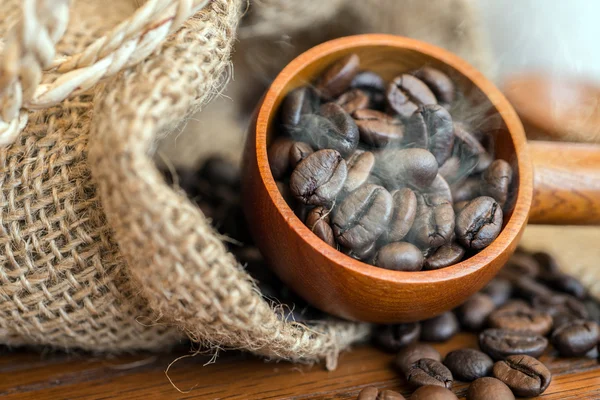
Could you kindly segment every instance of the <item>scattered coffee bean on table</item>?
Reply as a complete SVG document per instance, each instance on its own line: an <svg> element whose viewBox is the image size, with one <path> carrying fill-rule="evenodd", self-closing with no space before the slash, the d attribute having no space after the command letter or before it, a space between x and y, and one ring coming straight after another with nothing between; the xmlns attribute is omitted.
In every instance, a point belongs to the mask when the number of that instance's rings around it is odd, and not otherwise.
<svg viewBox="0 0 600 400"><path fill-rule="evenodd" d="M419 388L414 392L410 398L410 400L458 400L458 398L451 390L438 386L429 385L427 386L423 386Z"/></svg>
<svg viewBox="0 0 600 400"><path fill-rule="evenodd" d="M451 388L453 383L453 376L449 369L440 362L433 359L423 358L420 359L412 365L406 377L408 383L414 386L420 386L431 385L440 386L446 388Z"/></svg>
<svg viewBox="0 0 600 400"><path fill-rule="evenodd" d="M474 349L466 348L453 351L447 354L443 363L451 372L455 379L468 382L490 375L494 364L493 360L489 356L482 352Z"/></svg>
<svg viewBox="0 0 600 400"><path fill-rule="evenodd" d="M505 383L517 396L530 397L537 396L544 392L551 382L552 375L543 363L532 357L524 355L518 356L510 356L505 360L496 362L493 368L493 372L495 377Z"/></svg>
<svg viewBox="0 0 600 400"><path fill-rule="evenodd" d="M485 377L477 379L470 384L467 394L467 400L516 400L510 388L503 382L498 379L491 377Z"/></svg>
<svg viewBox="0 0 600 400"><path fill-rule="evenodd" d="M406 324L384 325L377 327L374 336L375 343L387 351L393 352L398 351L402 348L412 343L416 342L419 338L421 330L421 326L420 323L404 323Z"/></svg>
<svg viewBox="0 0 600 400"><path fill-rule="evenodd" d="M330 65L316 80L289 92L281 104L276 134L268 149L268 158L272 173L286 201L312 232L327 244L351 257L384 269L407 271L435 270L449 267L487 247L501 232L505 213L510 213L515 181L512 166L506 161L494 158L490 151L493 131L482 130L480 110L475 103L469 116L467 100L446 72L429 66L410 71L400 71L388 82L375 72L361 69L360 56L349 54ZM330 218L316 220L311 210L316 207ZM577 289L569 286L564 290L570 293Z"/></svg>
<svg viewBox="0 0 600 400"><path fill-rule="evenodd" d="M371 386L363 389L358 395L357 400L407 400L401 394L391 390L380 390L375 387Z"/></svg>
<svg viewBox="0 0 600 400"><path fill-rule="evenodd" d="M407 375L409 373L410 369L414 363L421 359L431 359L437 361L441 361L441 354L431 346L423 343L416 343L406 346L397 353L395 364L403 375Z"/></svg>

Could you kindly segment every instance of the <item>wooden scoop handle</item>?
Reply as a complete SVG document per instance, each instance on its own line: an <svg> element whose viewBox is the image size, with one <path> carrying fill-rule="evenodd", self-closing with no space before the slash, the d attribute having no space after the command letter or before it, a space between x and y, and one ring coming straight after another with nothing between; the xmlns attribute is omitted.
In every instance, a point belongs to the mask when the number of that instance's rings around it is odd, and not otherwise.
<svg viewBox="0 0 600 400"><path fill-rule="evenodd" d="M528 222L538 224L587 225L600 224L600 145L577 143L537 141L529 141L528 145L534 169L534 182L533 199Z"/></svg>

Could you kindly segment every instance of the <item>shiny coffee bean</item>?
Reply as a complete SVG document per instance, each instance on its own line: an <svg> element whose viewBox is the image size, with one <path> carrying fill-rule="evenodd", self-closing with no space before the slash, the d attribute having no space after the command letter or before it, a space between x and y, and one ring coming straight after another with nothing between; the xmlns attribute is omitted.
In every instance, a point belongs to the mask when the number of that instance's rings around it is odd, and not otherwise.
<svg viewBox="0 0 600 400"><path fill-rule="evenodd" d="M451 187L453 201L457 202L466 201L470 201L480 196L480 180L476 178L467 178L463 183L458 184Z"/></svg>
<svg viewBox="0 0 600 400"><path fill-rule="evenodd" d="M292 170L303 160L308 156L314 152L312 148L309 144L302 142L294 142L290 148L289 155L289 166Z"/></svg>
<svg viewBox="0 0 600 400"><path fill-rule="evenodd" d="M486 354L478 350L468 348L464 348L448 353L443 363L451 372L454 378L461 381L470 382L479 378L490 375L494 364L493 360Z"/></svg>
<svg viewBox="0 0 600 400"><path fill-rule="evenodd" d="M268 159L270 168L273 176L276 180L282 178L288 171L290 163L290 148L294 145L294 141L288 138L280 137L273 141L268 150Z"/></svg>
<svg viewBox="0 0 600 400"><path fill-rule="evenodd" d="M318 93L311 86L302 86L291 91L284 100L281 107L281 120L285 127L290 128L299 124L301 116L307 114L313 114L317 112L319 105Z"/></svg>
<svg viewBox="0 0 600 400"><path fill-rule="evenodd" d="M391 217L393 209L392 196L386 189L380 186L367 184L356 190L345 198L336 211L332 220L334 232L338 243L349 248L362 248L366 246L377 239L387 227Z"/></svg>
<svg viewBox="0 0 600 400"><path fill-rule="evenodd" d="M352 81L358 72L359 71L360 59L357 54L350 54L338 60L328 67L324 73L321 76L316 85L316 89L322 97L327 99L334 98L340 95L348 89Z"/></svg>
<svg viewBox="0 0 600 400"><path fill-rule="evenodd" d="M421 107L411 115L407 122L403 143L407 147L427 148L434 156L440 166L451 156L455 139L453 131L454 130L452 118L448 111L440 105L434 104L430 104Z"/></svg>
<svg viewBox="0 0 600 400"><path fill-rule="evenodd" d="M582 356L595 347L598 342L599 336L599 328L597 322L582 320L574 320L561 326L553 332L551 339L552 344L558 351L561 356L568 357L573 357Z"/></svg>
<svg viewBox="0 0 600 400"><path fill-rule="evenodd" d="M425 83L435 95L440 104L450 105L455 100L455 86L451 79L444 73L439 70L432 67L423 67L415 72L414 75Z"/></svg>
<svg viewBox="0 0 600 400"><path fill-rule="evenodd" d="M372 152L360 150L356 150L347 160L347 166L348 172L346 181L343 188L344 193L351 193L359 187L366 183L374 167L375 158Z"/></svg>
<svg viewBox="0 0 600 400"><path fill-rule="evenodd" d="M412 323L408 323L391 325L383 325L377 327L373 335L375 343L381 348L386 351L394 353L397 352L402 348L416 342L419 338L421 330L421 326L417 321Z"/></svg>
<svg viewBox="0 0 600 400"><path fill-rule="evenodd" d="M356 400L406 400L404 396L394 391L388 390L379 390L378 388L371 386L372 387L367 387L362 390L359 394Z"/></svg>
<svg viewBox="0 0 600 400"><path fill-rule="evenodd" d="M450 371L441 362L431 359L423 358L414 363L410 369L406 378L409 384L416 386L424 386L429 385L440 386L449 389L453 386L453 377Z"/></svg>
<svg viewBox="0 0 600 400"><path fill-rule="evenodd" d="M557 291L571 295L579 299L584 299L587 294L587 290L579 280L572 276L558 272L556 273L545 273L540 275L538 279L548 286Z"/></svg>
<svg viewBox="0 0 600 400"><path fill-rule="evenodd" d="M459 330L459 323L453 312L447 312L435 317L421 322L421 340L431 342L445 342L454 336Z"/></svg>
<svg viewBox="0 0 600 400"><path fill-rule="evenodd" d="M380 147L391 145L398 145L402 141L404 133L404 128L402 124L399 120L379 111L368 109L358 109L351 114L354 119L359 130L361 140L370 145Z"/></svg>
<svg viewBox="0 0 600 400"><path fill-rule="evenodd" d="M499 234L502 228L503 216L502 210L498 203L491 197L481 196L469 202L459 213L456 218L456 227L455 231L459 242L467 248L477 250L487 247Z"/></svg>
<svg viewBox="0 0 600 400"><path fill-rule="evenodd" d="M386 242L399 242L407 235L411 228L415 219L417 210L417 198L414 192L408 188L403 188L392 192L393 204L393 211L388 230L384 234Z"/></svg>
<svg viewBox="0 0 600 400"><path fill-rule="evenodd" d="M410 398L412 400L458 400L458 398L451 390L438 386L429 385L427 386L422 386L415 391Z"/></svg>
<svg viewBox="0 0 600 400"><path fill-rule="evenodd" d="M480 172L484 171L489 167L493 160L491 156L481 144L468 130L463 124L459 123L454 123L455 145L455 155L459 156L464 163L474 172Z"/></svg>
<svg viewBox="0 0 600 400"><path fill-rule="evenodd" d="M547 313L529 308L509 311L503 310L497 310L489 315L489 326L493 328L518 331L528 331L543 336L550 332L552 328L553 320L551 315Z"/></svg>
<svg viewBox="0 0 600 400"><path fill-rule="evenodd" d="M515 295L525 299L531 301L536 297L547 297L552 296L554 292L546 286L531 278L527 276L523 276L519 279L511 279L513 286ZM503 271L501 276L506 277L510 276Z"/></svg>
<svg viewBox="0 0 600 400"><path fill-rule="evenodd" d="M546 390L550 383L552 376L550 372L544 364L532 357L524 355L522 356L509 356L506 360L498 361L493 368L493 373L495 377L505 383L517 396L530 397L538 396Z"/></svg>
<svg viewBox="0 0 600 400"><path fill-rule="evenodd" d="M417 195L417 214L409 235L412 242L422 249L435 248L442 246L450 242L454 231L455 216L451 203L446 199L441 197Z"/></svg>
<svg viewBox="0 0 600 400"><path fill-rule="evenodd" d="M305 224L311 231L330 246L336 248L336 244L333 231L330 225L330 209L322 206L314 207L308 214L305 223Z"/></svg>
<svg viewBox="0 0 600 400"><path fill-rule="evenodd" d="M441 354L431 346L423 343L415 343L402 348L397 354L395 362L396 367L406 376L414 363L423 358L432 359L436 361L441 361Z"/></svg>
<svg viewBox="0 0 600 400"><path fill-rule="evenodd" d="M377 251L377 244L378 243L374 242L362 248L350 249L344 248L343 250L344 254L356 259L362 261L372 264L372 260L375 255Z"/></svg>
<svg viewBox="0 0 600 400"><path fill-rule="evenodd" d="M338 151L332 150L320 150L306 157L294 170L290 179L290 188L294 196L299 200L305 204L316 205L327 205L332 203L342 188L347 176L346 163Z"/></svg>
<svg viewBox="0 0 600 400"><path fill-rule="evenodd" d="M532 256L538 263L541 269L545 272L551 272L549 273L559 272L560 270L558 263L554 257L549 254L545 252L537 252L532 254Z"/></svg>
<svg viewBox="0 0 600 400"><path fill-rule="evenodd" d="M316 139L319 148L332 148L338 150L344 157L350 155L358 147L359 135L358 128L349 113L335 103L325 103L319 109L319 115L325 118L332 123L335 128L333 132L325 132L326 140Z"/></svg>
<svg viewBox="0 0 600 400"><path fill-rule="evenodd" d="M450 242L438 248L430 255L425 259L424 270L433 270L447 267L459 263L465 255L465 249L455 242Z"/></svg>
<svg viewBox="0 0 600 400"><path fill-rule="evenodd" d="M422 149L391 149L382 151L376 159L376 170L377 174L385 183L391 187L397 188L407 186L415 188L425 188L429 187L437 175L438 166L434 156L429 151Z"/></svg>
<svg viewBox="0 0 600 400"><path fill-rule="evenodd" d="M393 242L381 247L375 256L374 265L385 269L401 271L418 271L422 269L424 260L423 255L419 249L411 243L403 242Z"/></svg>
<svg viewBox="0 0 600 400"><path fill-rule="evenodd" d="M481 349L492 358L496 360L500 360L512 355L527 355L533 357L539 357L546 349L548 345L548 341L545 337L524 331L515 331L499 329L487 329L479 334L479 344Z"/></svg>
<svg viewBox="0 0 600 400"><path fill-rule="evenodd" d="M497 307L501 306L507 302L510 298L512 293L512 284L507 280L499 277L495 278L486 285L486 287L481 291L489 296Z"/></svg>
<svg viewBox="0 0 600 400"><path fill-rule="evenodd" d="M570 315L577 319L586 319L589 317L587 309L583 303L574 297L567 295L561 295L551 292L545 294L534 296L531 301L533 308L547 313L553 317L556 317L562 314ZM555 328L558 327L555 323Z"/></svg>
<svg viewBox="0 0 600 400"><path fill-rule="evenodd" d="M359 89L353 89L344 93L335 100L335 103L342 107L348 114L352 114L355 111L368 108L370 100L369 96L366 93Z"/></svg>
<svg viewBox="0 0 600 400"><path fill-rule="evenodd" d="M463 328L470 331L477 331L483 328L489 315L493 312L496 306L491 297L482 293L476 293L469 298L465 303L458 308L457 312L458 318Z"/></svg>
<svg viewBox="0 0 600 400"><path fill-rule="evenodd" d="M467 400L515 400L514 394L506 384L496 378L490 377L484 377L478 379L470 384L467 394Z"/></svg>
<svg viewBox="0 0 600 400"><path fill-rule="evenodd" d="M453 202L452 193L450 187L444 178L438 173L437 175L429 187L422 190L421 189L421 193L431 196L443 197L444 198L451 203Z"/></svg>
<svg viewBox="0 0 600 400"><path fill-rule="evenodd" d="M387 86L386 97L389 107L402 118L409 118L421 105L437 104L437 100L434 94L424 82L417 78L408 74L404 74L397 77Z"/></svg>
<svg viewBox="0 0 600 400"><path fill-rule="evenodd" d="M489 167L485 170L482 176L481 187L480 191L482 195L492 197L499 203L503 208L507 200L513 177L513 173L512 168L509 163L501 159L497 159L491 163Z"/></svg>

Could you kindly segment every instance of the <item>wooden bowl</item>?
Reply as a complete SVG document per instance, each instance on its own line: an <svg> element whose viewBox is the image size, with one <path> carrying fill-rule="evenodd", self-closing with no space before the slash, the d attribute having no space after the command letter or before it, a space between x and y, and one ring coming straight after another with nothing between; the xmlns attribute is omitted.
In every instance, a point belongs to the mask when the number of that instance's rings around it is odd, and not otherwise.
<svg viewBox="0 0 600 400"><path fill-rule="evenodd" d="M526 224L532 199L532 166L528 156L523 128L514 110L498 89L479 72L457 56L437 47L418 41L402 37L376 34L367 34L333 40L312 48L295 59L279 74L264 97L248 135L245 149L243 171L243 191L245 212L254 239L270 265L283 281L314 306L342 318L380 323L394 323L420 320L432 317L456 307L484 286L506 262L515 249ZM357 53L361 60L361 68L373 70L389 80L403 72L427 65L433 66L448 73L473 106L499 116L500 128L495 138L496 157L509 161L515 172L516 201L512 212L505 215L505 225L499 236L490 246L468 259L448 268L433 271L407 272L386 270L357 261L328 246L310 231L297 217L283 199L272 176L267 159L267 147L275 135L274 123L278 108L286 94L296 87L313 81L329 64L350 53Z"/></svg>

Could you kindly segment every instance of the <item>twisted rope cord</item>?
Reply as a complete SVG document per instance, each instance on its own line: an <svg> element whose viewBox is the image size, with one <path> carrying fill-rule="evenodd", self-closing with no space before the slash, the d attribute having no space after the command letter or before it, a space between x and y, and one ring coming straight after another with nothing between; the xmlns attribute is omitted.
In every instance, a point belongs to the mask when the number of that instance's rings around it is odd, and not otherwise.
<svg viewBox="0 0 600 400"><path fill-rule="evenodd" d="M79 54L58 59L53 62L55 52L54 45L60 38L66 29L68 18L68 0L46 0L39 3L37 9L39 14L43 15L48 7L53 10L42 20L36 17L36 0L24 0L23 19L17 28L11 33L23 31L30 35L11 34L6 45L0 78L0 145L7 145L14 141L27 122L27 110L43 109L56 104L71 96L83 93L93 87L100 81L138 63L146 58L174 31L188 18L207 4L210 0L150 0L137 10L132 17L120 24L108 34L98 39ZM53 83L41 84L44 68L61 74ZM20 74L14 66L25 65ZM41 26L39 22L45 22L50 27ZM20 25L27 29L19 29ZM31 57L32 53L38 57Z"/></svg>

